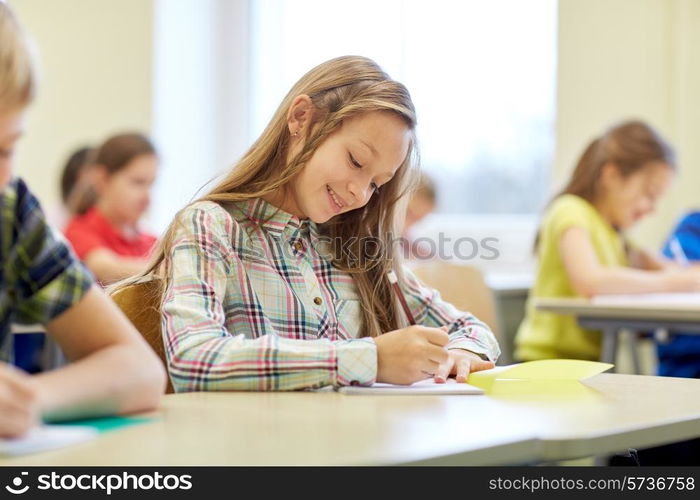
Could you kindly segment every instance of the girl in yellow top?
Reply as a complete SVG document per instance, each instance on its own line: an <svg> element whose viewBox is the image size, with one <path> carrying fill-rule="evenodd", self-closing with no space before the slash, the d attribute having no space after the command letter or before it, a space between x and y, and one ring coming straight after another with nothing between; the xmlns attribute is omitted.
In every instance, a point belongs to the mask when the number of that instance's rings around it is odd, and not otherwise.
<svg viewBox="0 0 700 500"><path fill-rule="evenodd" d="M535 284L530 294L525 317L516 335L516 359L527 361L536 359L563 358L596 360L600 357L601 337L600 332L584 330L578 326L575 317L535 310L533 300L539 298L589 297L600 294L688 291L700 289L700 272L681 269L673 263L632 246L625 239L624 232L655 209L657 201L667 189L674 175L675 165L673 149L648 125L636 120L617 125L595 140L586 148L564 190L556 196L545 213L536 244L539 263Z"/></svg>

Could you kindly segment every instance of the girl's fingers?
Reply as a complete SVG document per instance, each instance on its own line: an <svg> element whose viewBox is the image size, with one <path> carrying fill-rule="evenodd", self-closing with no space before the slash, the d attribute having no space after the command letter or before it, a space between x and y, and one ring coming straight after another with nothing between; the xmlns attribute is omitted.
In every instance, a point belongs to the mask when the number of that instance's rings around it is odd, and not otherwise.
<svg viewBox="0 0 700 500"><path fill-rule="evenodd" d="M456 371L456 382L466 382L472 365L474 361L468 357L462 357L455 363Z"/></svg>
<svg viewBox="0 0 700 500"><path fill-rule="evenodd" d="M16 404L8 404L7 399L0 401L0 437L11 437L20 435L27 431L31 426L33 422L32 417L32 413L28 407L18 408Z"/></svg>
<svg viewBox="0 0 700 500"><path fill-rule="evenodd" d="M454 360L452 356L449 356L447 361L439 366L437 372L436 370L434 381L437 383L445 383L449 375L452 371L454 363Z"/></svg>
<svg viewBox="0 0 700 500"><path fill-rule="evenodd" d="M34 398L35 394L33 387L29 380L29 377L22 371L10 365L4 363L0 363L0 383L14 394L14 396L23 400L31 400Z"/></svg>

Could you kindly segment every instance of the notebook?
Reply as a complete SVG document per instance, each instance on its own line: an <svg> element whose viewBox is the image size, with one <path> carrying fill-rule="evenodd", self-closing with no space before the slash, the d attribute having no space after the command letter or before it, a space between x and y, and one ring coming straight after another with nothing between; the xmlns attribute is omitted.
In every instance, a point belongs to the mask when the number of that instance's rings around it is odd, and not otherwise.
<svg viewBox="0 0 700 500"><path fill-rule="evenodd" d="M49 425L43 425L34 428L21 437L13 438L0 438L0 456L15 456L49 450L83 442L93 439L100 433L95 427L85 426Z"/></svg>
<svg viewBox="0 0 700 500"><path fill-rule="evenodd" d="M411 385L398 385L382 383L376 383L371 386L345 386L338 388L338 392L345 394L393 395L453 395L484 394L483 390L477 387L464 383L459 383L454 379L448 379L446 383L435 383L433 378L429 378L415 383Z"/></svg>

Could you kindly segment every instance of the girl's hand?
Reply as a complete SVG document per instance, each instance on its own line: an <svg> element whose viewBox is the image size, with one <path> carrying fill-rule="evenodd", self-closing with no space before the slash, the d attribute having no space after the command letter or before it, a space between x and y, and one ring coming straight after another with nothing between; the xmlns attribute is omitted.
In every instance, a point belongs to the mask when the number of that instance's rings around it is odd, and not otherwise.
<svg viewBox="0 0 700 500"><path fill-rule="evenodd" d="M435 374L435 383L445 383L449 375L456 375L456 382L466 382L470 373L483 370L494 368L494 363L490 361L485 361L476 354L466 350L460 349L450 349L448 352L448 360L439 367Z"/></svg>
<svg viewBox="0 0 700 500"><path fill-rule="evenodd" d="M0 363L0 437L13 437L20 436L39 423L39 398L30 376L8 364Z"/></svg>
<svg viewBox="0 0 700 500"><path fill-rule="evenodd" d="M386 383L399 384L410 384L434 375L440 366L448 362L448 352L445 347L449 340L447 333L442 329L415 325L385 333L374 339L377 347L377 381Z"/></svg>

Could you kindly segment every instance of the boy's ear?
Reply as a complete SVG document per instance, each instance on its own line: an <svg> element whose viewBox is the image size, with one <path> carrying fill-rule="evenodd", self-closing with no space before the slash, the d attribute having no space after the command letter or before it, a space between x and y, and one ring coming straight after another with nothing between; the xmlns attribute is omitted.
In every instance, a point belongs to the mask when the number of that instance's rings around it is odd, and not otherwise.
<svg viewBox="0 0 700 500"><path fill-rule="evenodd" d="M287 113L287 122L290 135L297 137L301 135L305 131L307 131L313 121L314 116L316 109L310 97L305 94L301 94L294 99Z"/></svg>

